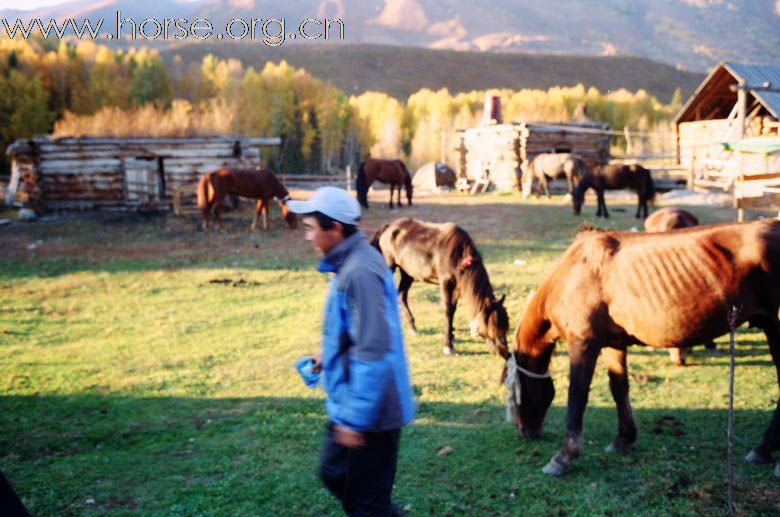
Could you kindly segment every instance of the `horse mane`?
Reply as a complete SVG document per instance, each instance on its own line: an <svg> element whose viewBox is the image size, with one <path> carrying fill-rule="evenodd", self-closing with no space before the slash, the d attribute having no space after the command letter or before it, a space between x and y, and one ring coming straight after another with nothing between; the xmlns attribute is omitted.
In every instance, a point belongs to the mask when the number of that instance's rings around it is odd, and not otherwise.
<svg viewBox="0 0 780 517"><path fill-rule="evenodd" d="M582 235L594 232L598 233L611 231L612 230L594 226L589 223L582 223L577 229L575 233L575 239Z"/></svg>
<svg viewBox="0 0 780 517"><path fill-rule="evenodd" d="M382 253L381 246L380 248L379 242L382 235L387 229L391 225L385 224L379 228L375 233L371 241L371 245L375 248Z"/></svg>
<svg viewBox="0 0 780 517"><path fill-rule="evenodd" d="M275 183L275 195L279 201L284 202L285 199L289 197L289 191L279 178L272 172L268 171L272 176Z"/></svg>
<svg viewBox="0 0 780 517"><path fill-rule="evenodd" d="M473 313L477 315L482 309L484 299L495 300L495 295L480 253L468 233L457 225L453 225L445 238L446 244L444 253L457 261L456 272L462 296L471 307Z"/></svg>
<svg viewBox="0 0 780 517"><path fill-rule="evenodd" d="M404 173L404 183L406 187L410 188L412 185L412 177L408 169L405 164L402 160L396 160L396 164L397 163Z"/></svg>
<svg viewBox="0 0 780 517"><path fill-rule="evenodd" d="M591 185L591 179L594 173L591 169L586 169L573 189L572 194L572 198L575 199L584 200L585 193Z"/></svg>

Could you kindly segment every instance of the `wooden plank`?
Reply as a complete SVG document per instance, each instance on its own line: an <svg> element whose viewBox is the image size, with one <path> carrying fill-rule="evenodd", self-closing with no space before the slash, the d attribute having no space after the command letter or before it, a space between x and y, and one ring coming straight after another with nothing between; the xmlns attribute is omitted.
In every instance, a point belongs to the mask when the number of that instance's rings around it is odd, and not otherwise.
<svg viewBox="0 0 780 517"><path fill-rule="evenodd" d="M84 146L97 145L175 145L190 144L195 145L231 143L238 141L243 145L254 146L281 145L280 137L261 137L225 136L171 137L72 137L58 137L45 136L33 138L33 142L38 146L53 145L80 145Z"/></svg>

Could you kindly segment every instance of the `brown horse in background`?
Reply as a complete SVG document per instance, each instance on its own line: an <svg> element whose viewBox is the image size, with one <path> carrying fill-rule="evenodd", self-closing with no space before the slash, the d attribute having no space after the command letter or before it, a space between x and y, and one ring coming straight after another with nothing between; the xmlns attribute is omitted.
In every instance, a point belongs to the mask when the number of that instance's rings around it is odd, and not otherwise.
<svg viewBox="0 0 780 517"><path fill-rule="evenodd" d="M644 222L644 227L646 232L660 232L691 227L699 225L698 218L686 210L672 207L664 207L650 214Z"/></svg>
<svg viewBox="0 0 780 517"><path fill-rule="evenodd" d="M491 349L505 359L509 356L506 337L509 324L507 314L503 305L504 297L497 301L480 253L465 230L451 223L433 224L404 217L384 226L375 234L372 244L379 249L391 269L400 271L401 277L398 288L400 300L408 323L412 332L416 332L415 322L407 301L409 288L415 280L440 285L442 302L447 320L443 352L448 355L454 354L453 318L459 299L463 298L467 306L471 323L471 336L483 336Z"/></svg>
<svg viewBox="0 0 780 517"><path fill-rule="evenodd" d="M522 183L522 191L523 197L528 197L532 190L534 178L537 182L536 198L539 198L543 188L548 198L551 198L547 180L562 177L566 177L569 195L573 194L574 182L579 180L585 174L588 169L584 161L571 153L543 153L535 156L523 170Z"/></svg>
<svg viewBox="0 0 780 517"><path fill-rule="evenodd" d="M256 199L256 209L251 229L256 230L259 217L262 211L263 219L263 230L269 230L268 211L268 205L271 199L275 197L279 200L282 216L291 228L295 228L297 224L297 219L294 213L290 212L287 207L286 202L289 198L289 192L272 171L266 169L254 170L242 170L223 167L215 171L204 173L200 179L197 194L197 203L202 213L204 231L208 229L210 212L213 207L215 217L221 231L223 227L221 213L226 197L232 195Z"/></svg>
<svg viewBox="0 0 780 517"><path fill-rule="evenodd" d="M411 175L405 165L401 160L390 160L376 159L368 158L360 164L356 182L357 199L364 208L369 208L367 197L368 189L374 181L379 181L390 185L390 193L389 208L393 209L393 193L396 187L398 191L397 198L397 205L401 208L401 184L405 186L408 205L412 206L412 196L413 188Z"/></svg>
<svg viewBox="0 0 780 517"><path fill-rule="evenodd" d="M666 207L658 210L649 215L644 222L645 231L651 233L668 231L696 226L699 224L698 218L686 210L670 207ZM684 366L688 348L669 348L670 361L679 366ZM714 350L716 345L712 342L708 342L706 346L708 350Z"/></svg>
<svg viewBox="0 0 780 517"><path fill-rule="evenodd" d="M618 412L618 435L606 451L628 452L636 438L637 430L630 403L626 351L630 344L667 348L706 342L730 331L729 309L737 307L736 326L745 322L764 331L780 384L780 221L762 221L749 223L688 228L667 233L587 232L577 238L541 285L530 302L515 335L515 352L507 363L507 385L510 390L509 408L514 414L517 430L531 440L540 436L544 418L555 394L548 368L557 340L566 339L570 364L566 435L561 449L542 470L549 475L565 474L583 447L583 418L594 370L599 354L604 358L609 374L609 385ZM761 441L745 459L753 463L770 463L772 451L780 449L780 400ZM774 471L780 477L780 461Z"/></svg>
<svg viewBox="0 0 780 517"><path fill-rule="evenodd" d="M638 205L635 217L640 219L640 211L645 219L648 215L648 201L652 201L655 196L655 188L650 171L638 164L609 164L602 166L598 166L586 172L574 188L572 195L573 210L575 215L579 215L584 201L585 192L591 187L596 191L598 202L597 216L609 217L604 199L604 190L630 188L636 191L638 196Z"/></svg>

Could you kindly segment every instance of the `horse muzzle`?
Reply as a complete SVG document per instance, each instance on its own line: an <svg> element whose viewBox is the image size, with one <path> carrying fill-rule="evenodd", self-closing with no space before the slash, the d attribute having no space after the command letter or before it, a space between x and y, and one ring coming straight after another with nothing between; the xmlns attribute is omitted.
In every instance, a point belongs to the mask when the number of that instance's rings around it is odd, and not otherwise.
<svg viewBox="0 0 780 517"><path fill-rule="evenodd" d="M519 430L522 435L525 439L532 440L538 440L541 436L541 429L530 429L527 427L521 427Z"/></svg>

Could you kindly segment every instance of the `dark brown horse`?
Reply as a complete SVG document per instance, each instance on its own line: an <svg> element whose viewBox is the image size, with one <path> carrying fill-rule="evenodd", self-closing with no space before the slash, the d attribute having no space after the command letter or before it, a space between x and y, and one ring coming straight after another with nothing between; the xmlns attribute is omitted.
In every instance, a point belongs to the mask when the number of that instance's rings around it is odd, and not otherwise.
<svg viewBox="0 0 780 517"><path fill-rule="evenodd" d="M453 353L453 317L460 297L464 300L469 311L472 336L482 335L493 350L506 359L509 355L505 338L509 324L506 311L503 305L504 297L497 301L480 254L470 237L464 230L452 223L434 224L403 217L383 227L374 236L373 243L383 255L389 267L400 271L399 296L408 323L412 332L416 332L415 322L407 301L409 288L415 280L440 285L442 302L447 320L443 352L448 355Z"/></svg>
<svg viewBox="0 0 780 517"><path fill-rule="evenodd" d="M638 164L623 165L619 164L610 164L596 167L586 172L574 188L572 198L574 214L579 216L586 192L590 187L596 191L598 202L597 216L609 217L604 199L604 190L630 188L636 191L638 196L638 202L636 218L640 218L640 212L643 212L643 218L648 216L648 202L655 198L655 188L650 171Z"/></svg>
<svg viewBox="0 0 780 517"><path fill-rule="evenodd" d="M780 383L780 222L772 220L742 224L696 227L665 233L588 232L577 238L532 298L515 335L515 352L508 361L506 382L510 390L509 408L514 413L517 430L531 440L540 436L544 419L555 393L548 369L557 340L566 339L570 364L566 435L561 449L542 470L547 474L560 475L566 473L583 446L583 418L593 373L599 354L604 358L609 374L610 389L618 410L618 435L606 451L628 451L636 438L637 430L630 403L626 352L628 345L637 344L666 348L705 342L729 332L729 308L738 307L737 325L747 322L764 330ZM770 463L772 452L780 448L780 400L761 442L745 458L752 463ZM775 469L780 475L780 461Z"/></svg>
<svg viewBox="0 0 780 517"><path fill-rule="evenodd" d="M272 198L276 197L279 201L283 218L291 228L295 228L297 224L297 219L294 213L290 212L287 207L286 202L289 198L289 193L285 187L272 171L266 169L256 170L244 170L232 169L223 167L215 171L204 173L200 179L197 194L197 202L203 217L203 229L207 231L209 224L209 217L212 207L220 230L223 229L221 213L226 197L232 195L256 199L256 208L251 230L257 229L258 218L262 211L263 219L263 229L267 231L269 227L268 216L268 206Z"/></svg>
<svg viewBox="0 0 780 517"><path fill-rule="evenodd" d="M698 218L686 210L670 207L666 207L658 210L649 215L644 222L645 232L661 232L696 226L699 224ZM677 348L669 348L670 361L679 366L684 366L688 348ZM715 344L710 342L705 346L711 350L715 350Z"/></svg>
<svg viewBox="0 0 780 517"><path fill-rule="evenodd" d="M357 199L364 208L369 208L367 197L368 189L374 181L379 181L390 185L390 193L389 208L393 209L393 192L397 187L397 205L401 208L401 185L405 186L408 203L408 205L412 206L412 196L413 188L411 175L405 165L401 160L386 160L369 158L360 164L356 182Z"/></svg>
<svg viewBox="0 0 780 517"><path fill-rule="evenodd" d="M523 197L528 197L532 190L534 178L537 180L536 198L540 197L542 187L549 199L551 197L548 186L548 180L563 177L567 180L569 194L573 194L574 182L579 180L587 170L587 166L583 160L569 153L543 153L534 157L523 171L522 182Z"/></svg>

